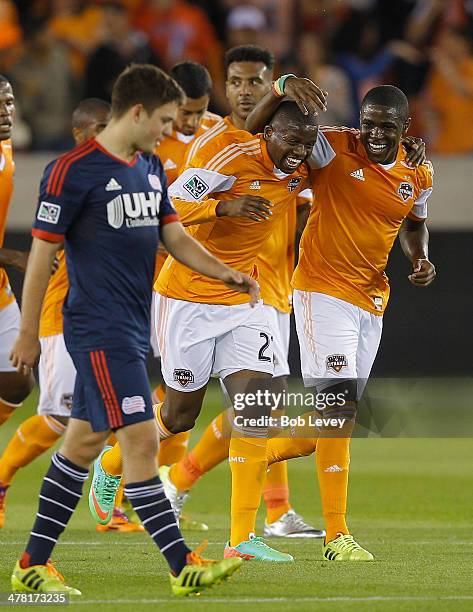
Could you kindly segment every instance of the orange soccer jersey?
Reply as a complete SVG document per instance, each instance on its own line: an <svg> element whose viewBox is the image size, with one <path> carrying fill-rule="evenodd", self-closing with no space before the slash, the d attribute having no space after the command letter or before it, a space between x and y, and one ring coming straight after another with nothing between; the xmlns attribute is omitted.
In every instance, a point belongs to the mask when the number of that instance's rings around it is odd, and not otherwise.
<svg viewBox="0 0 473 612"><path fill-rule="evenodd" d="M181 175L170 188L170 195L178 207L179 200L192 201L197 209L211 193L214 201L234 199L250 194L257 194L270 200L273 205L271 218L260 223L246 218L220 217L190 229L191 234L212 253L230 266L250 275L256 275L255 264L261 247L278 224L287 214L289 207L294 206L295 197L303 187L308 171L305 165L300 167L297 172L287 176L275 168L267 151L266 144L261 135L255 137L244 131L227 131L211 139L198 149ZM171 298L204 303L233 305L247 302L249 297L227 288L221 283L194 272L170 257L163 268L155 285L155 289L162 294Z"/></svg>
<svg viewBox="0 0 473 612"><path fill-rule="evenodd" d="M395 163L385 166L373 163L369 160L356 130L345 128L321 128L316 146L310 160L313 170L311 176L316 205L312 210L301 240L299 262L294 273L292 283L296 289L323 293L346 301L380 316L386 307L389 296L389 285L385 270L389 254L402 222L407 217L419 220L426 218L427 200L432 190L433 169L429 161L416 168L409 167L405 161L405 151L400 144Z"/></svg>
<svg viewBox="0 0 473 612"><path fill-rule="evenodd" d="M155 153L161 159L167 179L168 185L172 184L179 175L185 163L185 158L190 145L202 134L206 133L214 124L223 121L220 116L210 112L206 112L196 133L188 136L174 130L170 136L166 136L160 144L155 148ZM155 282L168 254L161 244L156 257L154 277ZM183 211L178 211L182 222L186 224L183 218Z"/></svg>
<svg viewBox="0 0 473 612"><path fill-rule="evenodd" d="M9 207L13 190L13 184L14 164L12 154L12 149L11 140L5 140L0 142L0 248L3 247L6 225ZM14 297L10 289L8 277L4 268L0 268L0 310L4 308L14 301Z"/></svg>
<svg viewBox="0 0 473 612"><path fill-rule="evenodd" d="M59 267L50 279L43 303L40 324L39 336L44 337L63 333L63 322L62 307L68 291L69 286L64 249L56 254L59 261Z"/></svg>

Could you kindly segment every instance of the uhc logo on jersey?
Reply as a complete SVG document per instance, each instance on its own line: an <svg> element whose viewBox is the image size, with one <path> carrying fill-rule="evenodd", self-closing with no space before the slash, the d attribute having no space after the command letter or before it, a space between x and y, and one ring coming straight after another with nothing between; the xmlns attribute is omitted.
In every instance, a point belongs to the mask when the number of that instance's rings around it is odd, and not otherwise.
<svg viewBox="0 0 473 612"><path fill-rule="evenodd" d="M414 191L412 184L405 182L403 182L399 184L398 193L401 197L404 202L405 202L411 197L413 197Z"/></svg>
<svg viewBox="0 0 473 612"><path fill-rule="evenodd" d="M199 199L209 190L209 186L199 177L197 175L193 175L183 186L186 191L195 199Z"/></svg>
<svg viewBox="0 0 473 612"><path fill-rule="evenodd" d="M141 192L129 194L123 194L119 195L107 203L107 216L108 222L113 228L118 229L122 227L124 223L129 228L159 225L158 213L161 200L161 192L150 192L147 193Z"/></svg>

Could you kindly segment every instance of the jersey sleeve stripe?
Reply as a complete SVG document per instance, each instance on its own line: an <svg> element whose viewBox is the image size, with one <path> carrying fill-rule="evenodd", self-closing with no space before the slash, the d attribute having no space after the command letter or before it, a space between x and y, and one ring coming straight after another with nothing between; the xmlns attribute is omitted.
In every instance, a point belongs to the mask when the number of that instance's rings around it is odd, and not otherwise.
<svg viewBox="0 0 473 612"><path fill-rule="evenodd" d="M260 143L259 139L257 139L244 144L232 143L217 153L213 158L209 160L205 166L205 169L211 170L215 170L216 167L222 167L222 161L225 165L227 159L233 155L235 151L239 151L239 154L251 151L260 151Z"/></svg>
<svg viewBox="0 0 473 612"><path fill-rule="evenodd" d="M53 195L55 186L58 178L62 170L68 159L72 156L74 156L79 152L90 146L91 142L88 141L82 145L73 149L69 152L59 157L53 167L47 183L47 193Z"/></svg>
<svg viewBox="0 0 473 612"><path fill-rule="evenodd" d="M34 237L50 242L59 243L64 241L64 235L45 231L37 228L33 228L31 233L33 237Z"/></svg>
<svg viewBox="0 0 473 612"><path fill-rule="evenodd" d="M215 172L219 172L223 167L241 155L253 156L258 155L260 152L259 146L258 149L254 151L242 151L240 150L235 152L229 157L228 157L221 162L214 170Z"/></svg>
<svg viewBox="0 0 473 612"><path fill-rule="evenodd" d="M92 141L87 148L77 152L74 156L69 157L61 169L58 173L57 180L55 184L54 189L50 194L58 197L61 193L67 173L72 163L83 157L87 155L95 149L95 143L96 142Z"/></svg>
<svg viewBox="0 0 473 612"><path fill-rule="evenodd" d="M218 135L228 129L228 125L222 120L222 122L219 122L213 127L197 138L195 140L189 149L185 162L187 164L192 158L196 151L206 144L210 140Z"/></svg>
<svg viewBox="0 0 473 612"><path fill-rule="evenodd" d="M160 222L160 226L165 225L171 223L180 221L179 220L179 215L177 214L169 214L162 217L161 216Z"/></svg>

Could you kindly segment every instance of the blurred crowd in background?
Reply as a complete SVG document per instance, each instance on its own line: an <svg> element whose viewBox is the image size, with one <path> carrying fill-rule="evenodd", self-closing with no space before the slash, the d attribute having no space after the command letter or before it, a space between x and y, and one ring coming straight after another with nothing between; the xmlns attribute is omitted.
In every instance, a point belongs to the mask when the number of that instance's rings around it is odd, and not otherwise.
<svg viewBox="0 0 473 612"><path fill-rule="evenodd" d="M473 0L75 0L0 0L0 71L11 80L16 95L18 115L15 138L15 147L32 150L63 149L69 148L71 111L80 99L87 97L109 98L114 79L131 62L151 62L167 70L182 59L192 59L205 65L213 76L214 88L211 110L226 114L223 56L228 48L241 44L258 44L269 48L276 57L276 75L289 72L310 78L329 93L329 109L320 121L325 124L357 126L360 100L368 89L379 83L394 83L409 96L413 121L411 133L422 136L429 144L429 151L446 154L473 153Z"/></svg>

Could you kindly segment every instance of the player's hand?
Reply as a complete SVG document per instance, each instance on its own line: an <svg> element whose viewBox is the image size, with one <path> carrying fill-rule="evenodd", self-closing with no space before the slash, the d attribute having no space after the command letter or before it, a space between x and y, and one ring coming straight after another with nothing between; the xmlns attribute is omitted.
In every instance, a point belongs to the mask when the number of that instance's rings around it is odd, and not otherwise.
<svg viewBox="0 0 473 612"><path fill-rule="evenodd" d="M320 88L308 78L288 77L284 84L284 92L287 97L294 100L305 115L312 114L318 114L320 110L326 111L326 101L328 93Z"/></svg>
<svg viewBox="0 0 473 612"><path fill-rule="evenodd" d="M426 144L421 138L409 136L405 136L401 141L407 153L406 158L407 163L411 166L414 167L421 165L426 159Z"/></svg>
<svg viewBox="0 0 473 612"><path fill-rule="evenodd" d="M39 360L40 352L40 343L37 337L25 333L20 331L20 332L14 344L10 354L10 360L13 366L17 369L20 374L28 375Z"/></svg>
<svg viewBox="0 0 473 612"><path fill-rule="evenodd" d="M225 284L229 288L236 291L249 294L251 299L250 304L253 308L259 300L260 290L259 285L256 280L245 274L228 267L221 279Z"/></svg>
<svg viewBox="0 0 473 612"><path fill-rule="evenodd" d="M413 273L407 277L411 283L416 286L422 287L426 287L430 285L434 280L436 276L436 272L435 267L428 259L418 259L413 262Z"/></svg>
<svg viewBox="0 0 473 612"><path fill-rule="evenodd" d="M216 211L217 216L238 217L245 217L254 221L266 221L272 214L271 207L274 205L268 200L259 196L246 195L233 200L220 201L217 206Z"/></svg>
<svg viewBox="0 0 473 612"><path fill-rule="evenodd" d="M29 254L29 252L15 251L12 260L12 266L24 274L26 270Z"/></svg>

